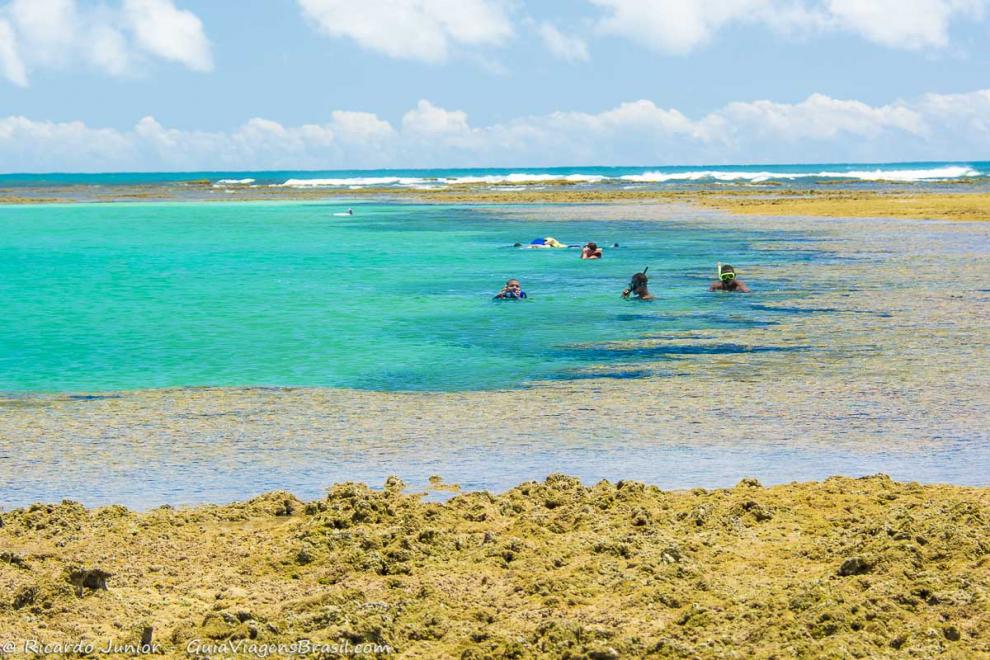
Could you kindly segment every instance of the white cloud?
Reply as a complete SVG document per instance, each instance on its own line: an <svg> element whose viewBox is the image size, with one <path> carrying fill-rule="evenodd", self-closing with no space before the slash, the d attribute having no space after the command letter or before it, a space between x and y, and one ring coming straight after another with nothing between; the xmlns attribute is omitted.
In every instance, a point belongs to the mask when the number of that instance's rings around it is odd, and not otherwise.
<svg viewBox="0 0 990 660"><path fill-rule="evenodd" d="M676 54L684 54L709 41L715 32L725 24L737 20L752 17L768 8L771 0L696 0L692 2L684 2L680 0L590 0L595 4L607 10L609 14L600 21L600 27L603 32L625 37L658 51Z"/></svg>
<svg viewBox="0 0 990 660"><path fill-rule="evenodd" d="M956 17L980 17L986 3L982 0L827 0L827 9L837 24L847 29L861 34L870 40L891 47L913 49L928 47L943 47L949 44L949 23Z"/></svg>
<svg viewBox="0 0 990 660"><path fill-rule="evenodd" d="M466 112L460 111L449 111L435 105L425 99L419 101L416 108L405 113L402 119L402 126L405 132L432 137L437 136L464 135L470 133Z"/></svg>
<svg viewBox="0 0 990 660"><path fill-rule="evenodd" d="M395 132L391 125L386 121L382 120L372 113L347 111L334 111L331 113L333 130L342 140L358 142L371 142L385 140L391 138Z"/></svg>
<svg viewBox="0 0 990 660"><path fill-rule="evenodd" d="M783 34L813 31L849 31L888 47L910 49L947 46L949 42L949 28L954 19L981 18L989 0L695 0L688 2L677 0L589 0L607 12L597 23L600 31L632 40L659 52L673 54L686 54L706 44L721 30L733 24L761 24Z"/></svg>
<svg viewBox="0 0 990 660"><path fill-rule="evenodd" d="M124 18L134 32L137 43L148 52L164 59L179 62L196 71L210 71L213 67L210 45L205 35L202 23L198 17L190 11L177 9L171 0L124 0Z"/></svg>
<svg viewBox="0 0 990 660"><path fill-rule="evenodd" d="M8 7L9 14L13 23L17 28L23 47L30 50L38 63L49 65L60 64L71 57L75 39L75 26L78 22L74 0L13 0Z"/></svg>
<svg viewBox="0 0 990 660"><path fill-rule="evenodd" d="M538 26L538 32L545 45L552 54L561 60L573 62L580 61L586 61L590 59L587 46L584 40L577 36L563 34L552 23L544 22Z"/></svg>
<svg viewBox="0 0 990 660"><path fill-rule="evenodd" d="M13 116L0 119L0 166L9 171L17 170L50 171L58 169L75 169L86 171L115 168L124 163L132 162L135 155L133 151L133 141L128 135L112 129L96 129L87 127L81 122L60 122L35 121L21 116Z"/></svg>
<svg viewBox="0 0 990 660"><path fill-rule="evenodd" d="M17 37L9 22L0 17L0 72L11 82L19 86L26 86L28 82L26 69L18 51Z"/></svg>
<svg viewBox="0 0 990 660"><path fill-rule="evenodd" d="M380 0L372 2L356 2L352 0L297 0L304 14L324 33L332 37L348 37L365 48L383 53L392 57L430 62L440 62L446 60L452 43L468 46L494 46L502 44L512 36L513 28L500 0Z"/></svg>
<svg viewBox="0 0 990 660"><path fill-rule="evenodd" d="M858 101L834 99L821 94L814 94L798 104L783 104L764 100L746 103L731 103L714 116L734 126L744 126L747 131L770 138L787 140L793 142L803 140L830 140L845 134L853 136L874 137L887 130L899 131L909 135L922 136L927 132L923 116L917 111L901 104L874 107Z"/></svg>
<svg viewBox="0 0 990 660"><path fill-rule="evenodd" d="M172 0L121 0L114 6L65 0L12 0L0 8L0 73L14 84L27 85L30 71L45 68L65 69L88 68L118 76L136 73L147 60L157 58L177 62L197 71L212 70L212 53L200 19L191 12L176 8Z"/></svg>
<svg viewBox="0 0 990 660"><path fill-rule="evenodd" d="M990 150L990 89L960 94L929 94L911 101L899 101L877 106L815 94L795 104L763 100L732 103L696 118L642 99L597 112L558 112L484 126L472 126L466 113L423 100L403 116L398 129L372 113L335 110L327 123L288 126L257 117L228 132L185 131L164 127L152 117L144 117L130 131L90 128L79 122L53 123L18 117L0 118L0 171L101 170L167 169L186 170L492 166L512 167L579 164L696 164L736 162L814 162L972 159Z"/></svg>
<svg viewBox="0 0 990 660"><path fill-rule="evenodd" d="M125 75L130 69L132 65L132 59L127 41L121 32L107 25L96 24L92 27L85 48L88 58L96 68L116 76Z"/></svg>

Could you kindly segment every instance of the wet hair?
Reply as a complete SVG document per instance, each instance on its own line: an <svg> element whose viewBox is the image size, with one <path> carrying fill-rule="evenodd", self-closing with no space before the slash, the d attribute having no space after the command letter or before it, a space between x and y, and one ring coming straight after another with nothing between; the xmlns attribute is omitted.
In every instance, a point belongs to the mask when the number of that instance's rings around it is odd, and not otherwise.
<svg viewBox="0 0 990 660"><path fill-rule="evenodd" d="M522 245L521 243L517 242L515 243L514 243L513 247L521 247Z"/></svg>
<svg viewBox="0 0 990 660"><path fill-rule="evenodd" d="M645 272L638 272L633 275L631 279L631 289L638 289L646 286L648 281L648 277Z"/></svg>
<svg viewBox="0 0 990 660"><path fill-rule="evenodd" d="M598 248L597 244L593 242L590 242L585 246L593 251L598 249Z"/></svg>
<svg viewBox="0 0 990 660"><path fill-rule="evenodd" d="M619 244L620 243L613 243L612 247L615 248L621 247L619 245Z"/></svg>
<svg viewBox="0 0 990 660"><path fill-rule="evenodd" d="M730 265L722 265L720 269L719 274L720 276L725 273L735 273L734 267Z"/></svg>

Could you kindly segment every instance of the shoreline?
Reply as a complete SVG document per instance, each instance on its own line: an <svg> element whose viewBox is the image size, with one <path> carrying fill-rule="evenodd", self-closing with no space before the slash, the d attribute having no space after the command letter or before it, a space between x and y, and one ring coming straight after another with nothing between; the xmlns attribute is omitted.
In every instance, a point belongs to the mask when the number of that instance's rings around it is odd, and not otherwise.
<svg viewBox="0 0 990 660"><path fill-rule="evenodd" d="M456 493L446 502L427 502L391 477L380 491L359 483L338 483L322 498L307 503L281 491L225 506L162 507L138 514L116 505L90 510L70 501L0 513L0 592L0 641L135 645L145 640L167 654L188 652L190 643L276 645L293 643L378 645L380 655L483 658L564 653L602 657L789 653L793 655L990 654L990 571L990 489L894 482L884 475L765 487L747 478L730 489L665 491L633 481L587 485L557 473L540 482L522 483L504 494L463 493L437 479L431 489Z"/></svg>
<svg viewBox="0 0 990 660"><path fill-rule="evenodd" d="M895 218L966 221L990 221L990 193L982 189L965 192L911 188L911 184L900 184L906 189L862 190L833 186L814 188L786 188L740 185L732 189L716 189L711 186L662 190L577 189L570 184L509 191L487 186L462 185L436 190L418 190L370 187L361 189L221 188L199 185L183 189L177 186L108 186L97 193L91 186L67 186L63 188L29 189L0 188L0 207L51 204L144 202L154 203L259 202L307 202L361 201L508 206L535 204L594 204L688 205L743 216L792 216L858 218ZM955 183L941 186L958 188L967 184Z"/></svg>

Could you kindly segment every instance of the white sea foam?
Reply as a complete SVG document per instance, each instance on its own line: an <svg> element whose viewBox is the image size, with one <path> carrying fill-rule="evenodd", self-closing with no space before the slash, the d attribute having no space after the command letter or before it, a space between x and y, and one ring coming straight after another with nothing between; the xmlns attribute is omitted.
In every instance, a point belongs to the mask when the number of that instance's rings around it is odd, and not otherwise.
<svg viewBox="0 0 990 660"><path fill-rule="evenodd" d="M250 178L246 178L244 179L222 179L215 182L214 186L233 185L246 185L254 183L256 179Z"/></svg>
<svg viewBox="0 0 990 660"><path fill-rule="evenodd" d="M514 185L560 181L575 183L598 183L609 179L602 175L568 174L569 175L551 174L511 173L506 175L488 175L455 177L442 180L450 184L483 184L496 185L503 184Z"/></svg>
<svg viewBox="0 0 990 660"><path fill-rule="evenodd" d="M980 172L966 166L946 166L932 169L883 169L852 171L786 172L698 170L677 172L648 171L637 175L626 175L618 178L623 181L645 183L659 183L671 181L706 181L727 182L738 181L763 182L771 180L789 180L805 178L823 178L846 179L869 181L889 181L906 182L944 180L966 177L980 176Z"/></svg>
<svg viewBox="0 0 990 660"><path fill-rule="evenodd" d="M305 188L306 187L334 187L338 186L355 187L401 185L413 185L425 183L432 180L416 177L353 177L349 178L296 179L289 179L281 184L275 184L276 186Z"/></svg>
<svg viewBox="0 0 990 660"><path fill-rule="evenodd" d="M776 178L788 178L792 176L804 176L799 174L791 175L766 172L731 172L711 170L697 170L699 171L669 172L649 171L642 174L620 176L619 180L640 183L658 183L672 181L700 181L704 180L725 181L731 181L744 180L758 182Z"/></svg>
<svg viewBox="0 0 990 660"><path fill-rule="evenodd" d="M979 172L971 168L963 166L948 166L939 168L907 170L882 170L839 172L822 172L817 175L823 177L850 178L871 181L890 181L907 182L931 180L945 180L958 178L980 176Z"/></svg>
<svg viewBox="0 0 990 660"><path fill-rule="evenodd" d="M543 183L558 181L574 183L598 183L608 180L606 176L598 175L572 174L565 175L553 174L512 173L508 174L468 176L441 178L399 177L364 177L301 179L289 179L275 186L286 187L331 187L344 186L348 187L383 186L407 186L412 187L467 184L508 185L519 185Z"/></svg>
<svg viewBox="0 0 990 660"><path fill-rule="evenodd" d="M924 169L900 169L796 171L739 170L733 171L710 169L686 170L673 172L648 170L638 174L629 174L615 177L593 174L522 173L469 175L446 177L402 177L396 176L289 179L273 186L299 188L344 187L351 189L370 187L407 187L415 189L427 189L455 185L483 185L515 188L560 182L582 184L603 184L612 183L635 184L654 184L670 182L711 182L716 183L784 181L802 179L824 179L905 182L948 180L965 177L981 176L980 172L967 166L953 165ZM217 184L247 184L254 180L220 180Z"/></svg>

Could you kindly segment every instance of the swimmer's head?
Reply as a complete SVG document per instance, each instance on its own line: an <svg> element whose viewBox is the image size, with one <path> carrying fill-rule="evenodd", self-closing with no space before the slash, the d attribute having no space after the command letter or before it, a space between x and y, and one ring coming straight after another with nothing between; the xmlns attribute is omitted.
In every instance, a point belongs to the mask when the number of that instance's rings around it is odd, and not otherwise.
<svg viewBox="0 0 990 660"><path fill-rule="evenodd" d="M588 248L592 251L596 251L598 248L597 244L593 242L589 242L586 246Z"/></svg>
<svg viewBox="0 0 990 660"><path fill-rule="evenodd" d="M648 267L642 272L636 273L632 276L628 287L630 291L635 291L647 288L648 278L646 274Z"/></svg>
<svg viewBox="0 0 990 660"><path fill-rule="evenodd" d="M522 244L518 242L514 243L513 247L517 247L517 248L522 246Z"/></svg>
<svg viewBox="0 0 990 660"><path fill-rule="evenodd" d="M507 289L516 290L521 289L521 285L519 281L515 279L511 279L506 282L505 286Z"/></svg>
<svg viewBox="0 0 990 660"><path fill-rule="evenodd" d="M719 279L724 282L729 282L735 279L736 275L733 267L729 265L721 265L719 272Z"/></svg>

